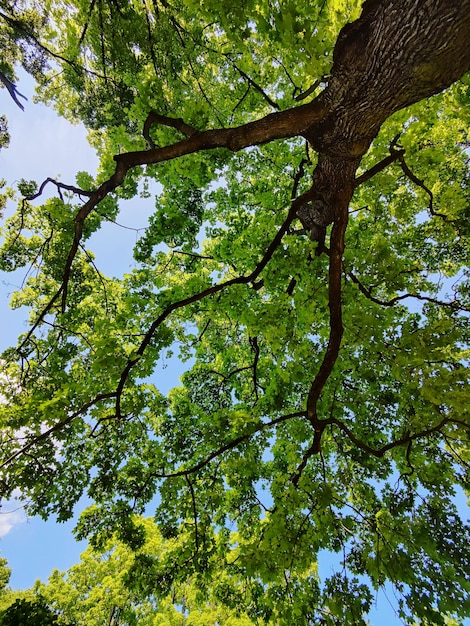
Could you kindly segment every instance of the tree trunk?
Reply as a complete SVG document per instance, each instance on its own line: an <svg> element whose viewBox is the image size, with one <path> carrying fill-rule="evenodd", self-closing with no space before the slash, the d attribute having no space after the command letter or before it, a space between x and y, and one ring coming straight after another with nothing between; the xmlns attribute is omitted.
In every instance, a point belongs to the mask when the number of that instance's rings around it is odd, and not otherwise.
<svg viewBox="0 0 470 626"><path fill-rule="evenodd" d="M314 195L311 209L305 208L300 216L308 228L314 223L324 226L333 221L338 210L333 204L340 191L350 184L362 156L367 150L385 120L394 112L441 91L460 78L470 67L470 0L366 0L360 19L342 28L334 50L331 76L327 87L314 103L324 113L319 121L315 119L304 135L321 156L314 177Z"/></svg>

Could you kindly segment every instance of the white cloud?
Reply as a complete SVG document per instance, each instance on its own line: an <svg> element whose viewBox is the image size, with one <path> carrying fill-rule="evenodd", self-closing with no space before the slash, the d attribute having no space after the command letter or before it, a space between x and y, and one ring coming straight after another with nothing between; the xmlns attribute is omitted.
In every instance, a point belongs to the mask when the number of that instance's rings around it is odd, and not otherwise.
<svg viewBox="0 0 470 626"><path fill-rule="evenodd" d="M0 539L6 535L16 526L23 523L27 520L27 516L23 506L19 502L15 497L13 499L2 503L0 510Z"/></svg>

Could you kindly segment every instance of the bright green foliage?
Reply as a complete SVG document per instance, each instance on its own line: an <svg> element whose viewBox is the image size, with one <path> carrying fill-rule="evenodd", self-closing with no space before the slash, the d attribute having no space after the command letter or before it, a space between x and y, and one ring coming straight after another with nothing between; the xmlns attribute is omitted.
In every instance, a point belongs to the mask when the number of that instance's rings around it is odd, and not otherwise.
<svg viewBox="0 0 470 626"><path fill-rule="evenodd" d="M106 558L91 549L65 576L54 574L41 594L70 620L95 625L121 606L126 624L179 624L185 597L188 624L364 624L377 590L391 582L398 596L400 616L406 624L460 624L469 613L470 530L456 504L469 489L469 426L470 196L469 175L470 81L468 76L439 95L395 114L386 121L361 163L358 178L395 150L404 154L357 187L352 200L344 254L342 292L344 334L339 355L318 400L318 415L326 422L319 454L312 451L313 429L305 413L307 397L330 338L328 259L295 220L269 257L267 250L287 216L292 199L309 188L317 154L301 139L274 141L233 154L222 148L136 168L86 216L72 265L66 265L77 238L78 216L89 193L115 173L115 154L177 143L187 130L161 123L142 131L151 111L183 121L195 131L239 125L310 100L324 87L340 27L360 15L360 1L347 0L267 2L74 0L66 3L43 2L49 21L41 24L41 36L60 67L38 73L38 96L72 121L84 121L101 159L99 173L79 173L75 189L60 187L49 200L33 199L42 181L22 181L15 193L19 210L4 224L0 268L5 272L25 267L25 284L12 298L13 308L28 307L31 326L3 356L2 395L9 401L0 407L3 489L6 496L19 487L32 513L67 520L84 492L92 501L76 528L99 551L118 541ZM120 200L140 196L156 208L133 251L134 266L125 276L105 277L95 262L90 238L103 224L118 217ZM178 357L186 370L169 394L162 362ZM317 559L332 552L339 569L320 580ZM154 510L158 532L135 516ZM87 591L86 576L97 577Z"/></svg>
<svg viewBox="0 0 470 626"><path fill-rule="evenodd" d="M0 595L3 595L7 587L10 577L11 571L7 564L7 560L0 557Z"/></svg>
<svg viewBox="0 0 470 626"><path fill-rule="evenodd" d="M221 570L219 580L212 589L207 589L204 576L193 575L187 582L166 584L165 572L172 567L172 556L176 548L176 541L163 541L151 520L137 520L137 524L146 528L146 543L135 553L122 543L109 541L103 554L89 548L83 553L80 562L65 573L54 571L47 584L37 583L35 589L59 615L59 623L71 623L83 626L112 623L116 625L163 626L250 626L254 622L236 606L239 597L247 595L248 589L241 582L237 584Z"/></svg>

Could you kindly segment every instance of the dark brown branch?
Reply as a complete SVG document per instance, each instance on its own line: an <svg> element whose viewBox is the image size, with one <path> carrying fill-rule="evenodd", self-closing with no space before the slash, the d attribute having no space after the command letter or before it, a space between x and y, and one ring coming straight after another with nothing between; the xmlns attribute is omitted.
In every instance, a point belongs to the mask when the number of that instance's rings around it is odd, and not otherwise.
<svg viewBox="0 0 470 626"><path fill-rule="evenodd" d="M199 301L224 289L236 284L248 284L255 281L268 263L296 215L297 210L310 196L312 192L307 192L292 202L292 203L286 219L279 229L256 268L248 276L241 276L213 285L202 291L193 295L173 303L166 308L153 323L150 327L136 352L136 358L129 360L122 373L116 392L116 414L120 416L120 399L127 379L132 369L138 362L158 329L173 311Z"/></svg>
<svg viewBox="0 0 470 626"><path fill-rule="evenodd" d="M253 370L253 384L255 395L255 405L258 401L258 385L257 368L260 354L260 350L257 336L249 338L250 345L254 353L254 359L252 368Z"/></svg>
<svg viewBox="0 0 470 626"><path fill-rule="evenodd" d="M62 282L59 288L48 303L42 310L28 332L26 336L17 349L20 350L27 342L52 308L56 301L61 295L61 310L65 312L66 304L67 294L71 268L81 241L84 221L91 211L98 205L100 201L120 185L123 181L128 170L118 164L115 172L113 176L102 184L96 191L90 193L89 199L81 208L74 219L75 227L73 242L66 260L63 275Z"/></svg>
<svg viewBox="0 0 470 626"><path fill-rule="evenodd" d="M213 111L218 122L220 126L224 126L221 118L219 115L219 112L217 108L210 100L203 87L195 70L192 62L189 56L187 58L187 62L196 81L199 90L212 111Z"/></svg>
<svg viewBox="0 0 470 626"><path fill-rule="evenodd" d="M450 444L451 438L448 436L444 435L444 439L447 445L451 452L452 453L450 453L452 457L457 459L460 464L464 467L470 468L470 463L464 459L460 453L455 450L451 443Z"/></svg>
<svg viewBox="0 0 470 626"><path fill-rule="evenodd" d="M342 422L336 418L329 418L324 422L337 426L350 440L358 448L378 458L382 458L388 451L400 446L407 445L411 442L421 439L434 433L438 432L446 425L452 423L457 423L468 427L468 425L456 420L445 417L435 426L412 434L408 432L402 437L385 445L378 449L373 448L356 437L351 430Z"/></svg>
<svg viewBox="0 0 470 626"><path fill-rule="evenodd" d="M209 255L202 255L197 253L189 252L184 251L176 249L171 249L173 255L174 255L178 254L183 256L187 256L193 259L198 260L214 260L214 257Z"/></svg>
<svg viewBox="0 0 470 626"><path fill-rule="evenodd" d="M27 444L13 454L0 464L0 469L2 469L11 463L17 458L28 451L33 447L54 433L61 430L73 421L79 416L84 414L88 409L104 400L114 398L115 396L115 392L110 392L112 393L99 394L93 399L84 405L79 409L51 427L39 435L30 440Z"/></svg>
<svg viewBox="0 0 470 626"><path fill-rule="evenodd" d="M411 438L407 445L406 454L406 462L409 468L409 471L400 475L400 478L407 476L411 476L414 472L416 468L412 465L411 458L411 453L412 449L413 441Z"/></svg>
<svg viewBox="0 0 470 626"><path fill-rule="evenodd" d="M207 375L208 374L213 374L222 378L222 384L229 380L231 377L242 372L253 369L252 368L251 364L247 366L239 367L231 371L227 374L223 374L223 373L213 369L210 369L206 370Z"/></svg>
<svg viewBox="0 0 470 626"><path fill-rule="evenodd" d="M294 97L294 100L298 102L303 100L305 99L314 92L321 83L321 79L317 79L308 89Z"/></svg>
<svg viewBox="0 0 470 626"><path fill-rule="evenodd" d="M259 432L271 428L276 425L294 418L301 417L305 417L305 411L300 411L276 418L267 423L263 423L234 439L208 455L201 461L190 468L169 473L152 473L151 477L160 479L177 477L182 476L188 476L201 470L213 460L219 457L226 452L235 448Z"/></svg>
<svg viewBox="0 0 470 626"><path fill-rule="evenodd" d="M292 138L303 134L309 127L322 119L326 112L325 108L315 101L310 103L284 111L272 113L258 120L233 128L221 128L194 133L186 139L171 145L151 150L136 151L114 156L116 163L127 170L134 166L155 164L188 155L203 150L210 150L218 148L225 148L233 152L252 146L259 145L278 139Z"/></svg>
<svg viewBox="0 0 470 626"><path fill-rule="evenodd" d="M257 433L277 425L291 419L299 417L305 417L305 411L300 411L276 418L266 423L262 423L248 432L234 439L209 455L204 459L195 465L185 470L180 470L175 472L165 473L151 472L147 477L140 489L138 493L142 493L146 488L149 482L154 478L161 479L181 477L186 477L196 473L202 469L213 460L219 457L228 451L236 447Z"/></svg>
<svg viewBox="0 0 470 626"><path fill-rule="evenodd" d="M61 333L65 333L73 335L78 338L86 344L90 350L90 352L94 351L94 347L89 341L87 337L82 333L72 330L69 328L55 322L50 322L45 319L44 324L49 326L54 329L61 331Z"/></svg>
<svg viewBox="0 0 470 626"><path fill-rule="evenodd" d="M436 426L411 434L409 431L402 437L385 445L378 449L373 448L356 437L350 428L336 418L331 417L321 421L322 432L327 425L335 425L345 434L356 447L378 458L382 458L387 452L395 448L405 445L407 446L406 457L408 463L412 469L409 457L412 443L423 438L438 432L447 424L458 424L469 429L469 425L461 421L450 418L443 418ZM304 470L310 457L317 452L315 439L313 443L304 455L302 461L291 479L294 484L297 485L303 470ZM441 433L445 437L445 433Z"/></svg>
<svg viewBox="0 0 470 626"><path fill-rule="evenodd" d="M372 178L377 174L382 171L395 161L399 160L401 155L404 154L404 150L393 150L390 155L386 157L378 163L371 168L355 179L355 187L358 187Z"/></svg>
<svg viewBox="0 0 470 626"><path fill-rule="evenodd" d="M100 42L101 62L103 69L103 73L106 83L108 80L106 69L107 65L106 59L105 36L103 19L102 4L102 0L98 0L98 18L100 34Z"/></svg>
<svg viewBox="0 0 470 626"><path fill-rule="evenodd" d="M432 297L419 294L407 293L396 296L387 301L380 300L372 295L372 288L368 288L362 284L360 280L351 272L346 272L346 275L351 279L353 283L357 285L361 293L370 300L376 304L386 307L393 307L396 303L409 298L413 298L422 301L431 303L439 306L448 307L457 310L466 311L470 311L470 308L462 305L455 301L456 300L447 302Z"/></svg>
<svg viewBox="0 0 470 626"><path fill-rule="evenodd" d="M413 183L419 187L428 195L429 199L429 203L428 207L429 211L432 216L438 216L446 220L449 218L445 215L435 211L433 207L434 197L432 191L425 185L424 181L418 178L410 169L405 160L404 156L404 152L401 152L398 157L400 166L404 173Z"/></svg>
<svg viewBox="0 0 470 626"><path fill-rule="evenodd" d="M233 115L238 107L241 105L248 95L250 91L250 86L249 84L241 98L238 101L232 109L231 114L230 120L234 119L233 118Z"/></svg>
<svg viewBox="0 0 470 626"><path fill-rule="evenodd" d="M232 61L228 55L225 55L229 60L232 65L235 69L248 83L251 86L260 93L264 100L273 108L279 111L280 110L280 106L270 98L268 94L251 78L240 68L238 67L236 63Z"/></svg>
<svg viewBox="0 0 470 626"><path fill-rule="evenodd" d="M290 110L271 114L259 120L235 128L211 130L197 133L182 141L172 145L156 149L131 152L115 156L116 166L115 173L96 190L89 193L89 199L78 212L75 218L75 229L73 241L65 263L61 285L50 301L39 314L19 348L23 346L40 324L59 296L61 296L61 309L65 312L70 273L82 236L84 221L100 202L122 184L129 169L141 165L148 165L166 161L206 149L225 148L235 152L249 146L261 144L276 139L292 137L302 133L316 119L320 119L323 113L321 108L313 102ZM291 222L295 216L293 212Z"/></svg>
<svg viewBox="0 0 470 626"><path fill-rule="evenodd" d="M84 190L80 188L76 187L72 185L65 184L49 177L44 180L36 193L30 196L25 197L24 199L30 201L34 200L41 196L47 184L51 183L55 185L60 195L61 199L63 199L61 195L61 190L69 191L80 196L91 197L93 192Z"/></svg>
<svg viewBox="0 0 470 626"><path fill-rule="evenodd" d="M185 475L185 478L188 485L190 491L193 511L193 516L195 527L195 543L196 551L200 550L199 549L199 542L198 523L196 503L195 495L193 486L188 475Z"/></svg>
<svg viewBox="0 0 470 626"><path fill-rule="evenodd" d="M190 137L199 132L197 129L192 126L187 124L180 118L173 118L158 114L152 110L148 115L145 121L142 133L150 149L155 149L156 147L150 136L150 130L153 125L156 124L167 126L175 129L179 131L187 137Z"/></svg>
<svg viewBox="0 0 470 626"><path fill-rule="evenodd" d="M146 23L147 29L147 39L149 47L150 56L152 61L153 68L156 76L158 77L159 73L158 68L158 64L155 56L154 43L152 31L151 22L149 16L149 12L147 8L146 0L142 0L143 9L145 14ZM157 9L158 12L158 6Z"/></svg>
<svg viewBox="0 0 470 626"><path fill-rule="evenodd" d="M345 191L344 196L339 199L343 206L337 208L341 211L334 223L330 239L328 300L329 304L329 322L330 330L327 349L319 370L316 375L310 389L307 400L307 415L315 430L314 441L311 449L313 454L321 451L321 437L327 420L320 420L317 415L317 404L323 389L332 371L338 357L343 333L341 294L342 290L341 285L343 255L345 234L348 222L348 207L353 188Z"/></svg>
<svg viewBox="0 0 470 626"><path fill-rule="evenodd" d="M86 20L87 20L84 25L82 32L80 36L78 44L78 48L80 49L85 37L87 31L89 26L89 22L96 2L96 0L91 0Z"/></svg>
<svg viewBox="0 0 470 626"><path fill-rule="evenodd" d="M202 338L207 330L211 322L211 321L210 317L206 322L198 337L191 345L191 347L193 347L202 340Z"/></svg>
<svg viewBox="0 0 470 626"><path fill-rule="evenodd" d="M315 454L322 451L319 447L320 442L315 433L315 436L312 444L306 451L303 456L302 460L295 472L291 477L291 480L295 487L297 486L303 471L307 464L309 459Z"/></svg>

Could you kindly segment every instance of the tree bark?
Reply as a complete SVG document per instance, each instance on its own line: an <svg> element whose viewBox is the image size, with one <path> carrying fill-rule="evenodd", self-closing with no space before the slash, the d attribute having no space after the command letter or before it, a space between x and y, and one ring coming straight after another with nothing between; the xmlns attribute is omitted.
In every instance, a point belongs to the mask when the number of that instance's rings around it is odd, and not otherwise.
<svg viewBox="0 0 470 626"><path fill-rule="evenodd" d="M351 176L385 120L396 111L437 93L449 86L470 69L470 0L366 0L361 17L353 23L345 26L341 31L334 49L332 73L327 88L315 101L317 109L326 112L319 120L314 120L304 135L318 152L326 157L320 159L314 177L338 194L345 183L344 169L348 169ZM320 191L317 203L312 205L311 222L332 223L336 212L330 201L325 203L325 193Z"/></svg>
<svg viewBox="0 0 470 626"><path fill-rule="evenodd" d="M321 151L344 156L358 156L363 154L383 123L392 113L441 91L460 78L470 67L470 0L384 0L380 2L369 0L364 4L362 16L356 22L346 25L340 33L333 54L333 66L328 87L317 99L329 112L319 124L314 124L309 134L313 145Z"/></svg>

